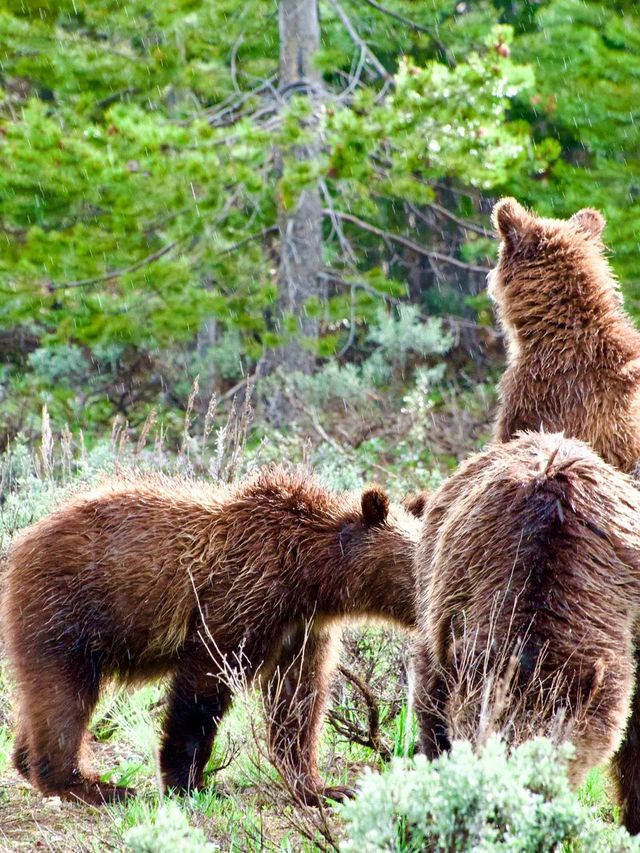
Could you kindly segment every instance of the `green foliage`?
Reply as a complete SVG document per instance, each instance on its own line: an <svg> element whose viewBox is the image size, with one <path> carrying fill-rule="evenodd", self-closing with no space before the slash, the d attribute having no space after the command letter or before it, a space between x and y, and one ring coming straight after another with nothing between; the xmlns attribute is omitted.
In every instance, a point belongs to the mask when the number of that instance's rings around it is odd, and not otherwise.
<svg viewBox="0 0 640 853"><path fill-rule="evenodd" d="M210 766L205 790L176 804L158 795L156 773L157 727L164 710L160 702L167 685L154 685L129 693L105 693L94 717L92 731L102 745L94 749L104 780L137 787L138 798L98 811L69 805L56 832L65 849L116 846L149 851L218 849L194 826L206 826L206 836L219 841L224 850L252 850L264 841L289 850L316 849L312 841L301 841L297 810L268 802L269 785L274 784L275 770L257 756L253 738L261 712L260 697L242 694L225 719ZM579 794L584 805L579 807L543 748L525 760L508 758L497 748L479 763L465 750L439 769L417 763L408 771L395 764L386 776L367 779L348 825L346 849L369 850L470 849L463 846L429 847L421 840L425 822L437 816L429 831L458 833L469 826L476 834L499 833L508 817L511 846L475 846L475 850L551 850L546 839L566 839L570 850L581 850L588 842L595 851L637 850L622 833L592 820L592 806L608 822L614 816L601 775L594 774ZM1 466L0 547L4 548L15 530L51 511L69 491L113 471L117 464L171 472L207 458L195 436L190 444L191 460L173 458L157 447L137 450L117 440L99 442L89 451L68 437L58 443L45 415L42 442L32 447L17 441L3 457ZM372 686L379 702L382 741L396 756L412 755L416 734L415 717L406 711L401 644L381 629L367 629L364 634L346 637L347 665ZM403 467L394 465L390 490L394 497L423 485L418 449L405 438L372 436L352 454L326 441L312 451L311 461L335 487L360 487L369 474L380 475L380 460L393 449L409 468L405 483ZM370 747L348 744L327 725L322 752L321 774L333 783L351 784L355 765L377 762ZM266 450L276 459L295 460L302 451L302 431L277 436L278 445L261 426L259 436L269 444L248 450L243 469L258 461ZM26 797L9 766L11 743L8 727L0 725L0 769L4 801L15 816ZM356 688L342 685L333 698L333 710L366 732L369 711ZM61 805L29 798L25 821L45 837L47 815L57 815ZM70 841L64 833L79 832L90 815L103 822L103 836ZM0 660L0 722L10 719L6 670ZM404 329L418 350L420 318ZM536 826L538 848L521 846L532 824ZM12 818L8 843L25 842ZM289 817L296 828L285 841L281 835ZM331 825L336 843L344 828L341 821ZM465 412L473 408L473 397L463 398ZM386 848L371 846L371 833ZM372 341L388 338L373 330Z"/></svg>
<svg viewBox="0 0 640 853"><path fill-rule="evenodd" d="M609 822L618 823L620 815L620 809L618 805L614 805L616 798L612 788L613 782L607 768L592 768L578 791L579 801L594 810L598 817Z"/></svg>
<svg viewBox="0 0 640 853"><path fill-rule="evenodd" d="M312 376L296 372L287 377L278 377L277 381L284 380L291 391L307 405L320 408L332 402L355 408L366 404L370 399L372 390L386 385L395 377L404 376L410 362L446 354L453 344L453 338L444 331L440 320L436 318L421 319L418 307L413 305L403 305L394 313L380 308L367 333L366 342L371 348L369 356L359 365L348 363L343 366L332 360ZM429 370L433 378L443 378L444 364L439 360L437 365Z"/></svg>
<svg viewBox="0 0 640 853"><path fill-rule="evenodd" d="M531 63L515 63L499 47L513 38L491 3L481 3L482 14L457 14L453 3L439 2L417 11L407 0L391 4L402 14L416 17L429 32L389 26L392 20L371 7L348 3L348 11L394 77L382 92L379 79L364 70L344 88L359 51L331 4L322 4L323 51L317 62L325 69L326 100L311 128L307 98L274 99L272 79L278 64L277 6L264 0L172 3L35 0L5 5L0 12L0 205L0 270L3 306L0 328L12 343L0 383L6 401L0 427L8 435L35 429L34 414L45 401L56 417L90 426L108 422L116 411L127 417L133 402L163 410L185 403L182 371L208 358L211 383L219 389L251 370L266 348L278 346L288 327L274 325L278 256L277 204L293 208L302 189L320 182L327 211L323 253L331 284L327 300L307 307L320 318L322 337L316 352L327 358L346 343L347 326L372 322L382 299L405 296L404 272L391 266L379 237L339 217L355 210L365 223L385 231L410 232L404 204L432 202L441 180L487 190L546 166L558 154L542 142L534 149L526 121L508 119L514 99L536 89ZM455 63L430 32L455 19L455 39L465 46ZM309 134L321 137L321 154L312 161L301 161L294 153ZM219 335L209 351L201 347L198 336L213 319Z"/></svg>
<svg viewBox="0 0 640 853"><path fill-rule="evenodd" d="M8 726L0 726L0 773L4 772L9 767L10 763L12 748L12 740Z"/></svg>
<svg viewBox="0 0 640 853"><path fill-rule="evenodd" d="M550 741L539 738L521 745L510 753L498 737L492 737L478 756L467 742L456 742L450 753L430 763L419 755L409 767L397 760L384 775L367 774L360 783L360 793L356 800L343 806L341 811L347 822L347 837L340 850L367 853L377 851L460 851L553 853L558 850L622 852L640 850L640 843L622 830L605 826L571 792L565 770L571 748L566 746L557 751Z"/></svg>
<svg viewBox="0 0 640 853"><path fill-rule="evenodd" d="M640 269L637 262L637 233L635 225L640 215L640 128L635 118L638 84L640 80L640 14L636 3L605 3L592 0L551 0L540 8L529 31L513 43L513 58L520 61L535 56L538 67L535 90L516 100L516 109L533 127L534 137L553 136L562 146L563 155L531 181L523 175L511 175L505 186L534 205L543 215L568 216L581 206L592 206L601 209L609 219L604 238L613 250L612 261L621 278L629 308L637 314L637 302L640 297Z"/></svg>
<svg viewBox="0 0 640 853"><path fill-rule="evenodd" d="M127 760L121 760L117 768L112 768L102 777L104 781L110 781L118 785L133 786L146 776L153 774L155 768L159 728L152 715L152 707L159 703L164 692L158 685L148 685L132 693L124 692L116 692L101 703L94 716L95 720L92 727L98 737L105 740L117 739L121 749L127 752Z"/></svg>
<svg viewBox="0 0 640 853"><path fill-rule="evenodd" d="M328 296L305 307L320 321L321 340L303 342L325 360L346 349L356 366L371 353L367 327L377 322L381 303L413 299L424 313L477 313L485 324L491 318L483 298L483 269L495 255L495 240L464 223L478 224L496 194L512 192L545 213L567 215L585 204L602 208L610 219L606 235L631 311L640 297L636 223L640 198L639 128L634 116L640 65L638 4L572 0L482 0L478 2L391 0L380 9L354 0L341 0L343 12L390 77L382 81L332 3L319 0L323 44L315 64L322 70L325 93L314 118L306 96L276 97L279 48L277 4L264 0L218 1L12 0L0 9L0 265L2 312L0 319L0 440L37 431L38 410L46 402L54 418L93 429L115 416L144 420L152 406L171 423L172 409L185 406L195 373L207 389L225 392L298 327L293 315L277 323L279 237L277 204L293 210L303 187L319 186L325 213L323 253ZM296 153L305 139L319 138L318 156L302 162ZM436 253L427 259L410 246Z"/></svg>
<svg viewBox="0 0 640 853"><path fill-rule="evenodd" d="M135 853L173 853L179 850L185 853L212 853L221 849L219 845L208 843L202 830L190 826L186 817L176 803L167 802L161 805L152 821L131 828L125 835L125 841L128 849Z"/></svg>
<svg viewBox="0 0 640 853"><path fill-rule="evenodd" d="M396 371L404 374L410 358L417 356L424 358L430 355L444 355L451 349L453 342L451 335L444 332L441 321L435 318L421 319L418 307L413 305L400 306L396 315L379 310L375 322L370 328L367 339L377 347L363 366L363 376L374 385L382 385L391 378ZM437 367L442 374L442 363Z"/></svg>

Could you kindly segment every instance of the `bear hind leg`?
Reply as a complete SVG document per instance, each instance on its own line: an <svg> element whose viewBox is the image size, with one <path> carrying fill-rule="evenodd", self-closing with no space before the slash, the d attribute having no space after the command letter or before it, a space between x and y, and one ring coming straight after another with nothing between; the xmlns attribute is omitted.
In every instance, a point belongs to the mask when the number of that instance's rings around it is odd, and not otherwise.
<svg viewBox="0 0 640 853"><path fill-rule="evenodd" d="M431 760L450 749L450 742L445 711L447 694L445 682L430 645L422 641L415 643L413 654L413 664L415 679L414 710L417 718L419 731L419 742L418 751Z"/></svg>
<svg viewBox="0 0 640 853"><path fill-rule="evenodd" d="M16 735L14 747L12 755L12 762L15 769L25 778L29 781L30 775L29 742L28 734L26 728L21 727Z"/></svg>
<svg viewBox="0 0 640 853"><path fill-rule="evenodd" d="M62 671L58 665L39 671L38 682L23 688L23 707L28 708L28 745L26 753L21 749L21 756L27 756L30 781L46 796L59 796L64 799L81 801L94 806L119 801L133 794L132 790L100 782L95 774L84 766L83 757L87 726L98 699L99 687L99 671L91 661L84 666L75 665L73 670ZM24 746L24 742L18 741L18 747Z"/></svg>
<svg viewBox="0 0 640 853"><path fill-rule="evenodd" d="M617 798L621 811L621 824L633 835L640 834L640 753L639 749L640 741L640 648L636 647L635 653L636 675L635 691L631 705L631 712L627 724L627 728L623 742L613 760L612 765L613 777L617 791Z"/></svg>

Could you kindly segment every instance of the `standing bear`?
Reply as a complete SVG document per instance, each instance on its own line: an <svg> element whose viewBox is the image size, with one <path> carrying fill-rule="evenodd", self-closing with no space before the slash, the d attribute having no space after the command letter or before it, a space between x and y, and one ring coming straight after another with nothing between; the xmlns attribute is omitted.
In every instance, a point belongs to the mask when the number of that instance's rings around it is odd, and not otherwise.
<svg viewBox="0 0 640 853"><path fill-rule="evenodd" d="M390 506L385 494L374 487L358 496L334 494L306 474L271 467L233 487L223 488L157 476L116 480L68 500L55 512L24 531L10 548L2 604L4 637L17 685L19 712L14 764L42 793L98 804L123 798L131 791L100 782L85 756L87 726L106 678L134 682L171 676L160 754L160 768L166 789L187 790L200 786L218 724L231 703L233 678L258 679L267 693L269 750L296 796L310 804L347 795L350 789L324 787L317 768L317 749L342 620L371 616L410 627L415 623L414 553L419 527L417 520L400 506Z"/></svg>
<svg viewBox="0 0 640 853"><path fill-rule="evenodd" d="M489 293L497 305L498 315L507 337L508 364L499 386L500 405L495 428L495 440L507 441L521 430L562 431L568 436L587 441L608 463L632 473L640 460L640 335L624 310L617 282L606 260L601 234L606 222L596 210L582 209L566 221L535 217L510 197L497 202L492 217L501 240L499 262L490 275Z"/></svg>
<svg viewBox="0 0 640 853"><path fill-rule="evenodd" d="M632 832L640 831L640 763L637 752L640 730L640 695L635 685L637 670L634 650L640 613L640 493L630 478L602 461L586 444L555 434L531 433L489 448L465 462L434 494L424 512L421 538L416 553L418 620L414 659L416 675L415 701L424 752L431 758L448 747L451 737L480 737L498 729L513 743L540 733L570 739L576 750L569 777L577 786L590 768L612 758L625 823Z"/></svg>

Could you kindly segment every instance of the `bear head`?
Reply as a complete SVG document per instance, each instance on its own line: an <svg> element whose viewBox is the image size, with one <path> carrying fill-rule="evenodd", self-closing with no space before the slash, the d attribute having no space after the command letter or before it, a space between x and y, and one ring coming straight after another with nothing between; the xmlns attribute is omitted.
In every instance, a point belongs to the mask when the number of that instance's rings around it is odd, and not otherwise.
<svg viewBox="0 0 640 853"><path fill-rule="evenodd" d="M606 221L598 211L588 208L580 210L567 220L548 219L536 216L512 198L503 198L493 207L492 220L501 241L498 263L488 276L488 293L497 306L501 320L507 329L517 329L529 323L556 317L562 323L567 310L593 309L595 303L603 297L621 303L617 283L606 261L601 237Z"/></svg>

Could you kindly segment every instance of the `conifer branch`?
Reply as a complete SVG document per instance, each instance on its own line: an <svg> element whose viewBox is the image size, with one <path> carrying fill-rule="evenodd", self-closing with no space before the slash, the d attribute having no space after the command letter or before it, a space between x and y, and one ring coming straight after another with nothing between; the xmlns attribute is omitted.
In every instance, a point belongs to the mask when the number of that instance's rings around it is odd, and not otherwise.
<svg viewBox="0 0 640 853"><path fill-rule="evenodd" d="M451 52L430 27L419 23L399 13L384 6L376 0L363 0L367 4L378 11L395 19L404 24L415 31L421 32L427 34L431 39L436 48L444 57L449 65L455 65L455 60Z"/></svg>
<svg viewBox="0 0 640 853"><path fill-rule="evenodd" d="M153 253L125 268L120 269L95 277L68 282L60 283L48 282L47 287L49 292L84 287L112 280L133 272L156 261L170 252L182 241L175 240Z"/></svg>
<svg viewBox="0 0 640 853"><path fill-rule="evenodd" d="M426 206L453 222L466 231L471 231L487 238L494 238L498 235L491 229L488 229L482 226L457 216L450 211L445 207L435 202L427 202ZM416 206L407 201L407 208L424 223L429 225L424 214Z"/></svg>

